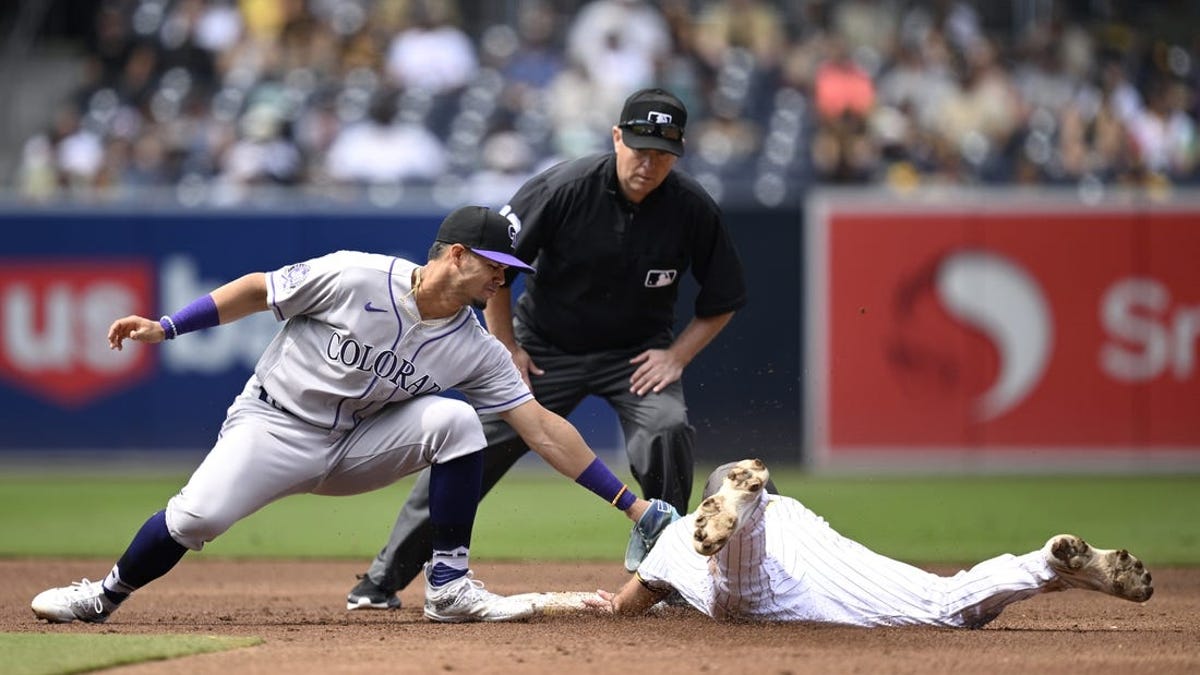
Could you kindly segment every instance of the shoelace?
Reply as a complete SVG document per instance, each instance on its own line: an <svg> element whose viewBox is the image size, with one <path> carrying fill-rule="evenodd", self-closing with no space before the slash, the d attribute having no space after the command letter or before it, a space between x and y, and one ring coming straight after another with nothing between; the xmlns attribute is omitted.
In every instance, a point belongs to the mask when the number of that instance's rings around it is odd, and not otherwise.
<svg viewBox="0 0 1200 675"><path fill-rule="evenodd" d="M460 596L477 590L481 591L484 587L484 582L475 579L472 571L468 571L465 577L468 584L463 587L463 591L459 594Z"/></svg>
<svg viewBox="0 0 1200 675"><path fill-rule="evenodd" d="M96 614L103 614L104 608L99 595L103 592L102 587L98 592L93 588L97 585L84 577L80 582L72 582L72 591L85 599L90 595L93 602L92 606Z"/></svg>

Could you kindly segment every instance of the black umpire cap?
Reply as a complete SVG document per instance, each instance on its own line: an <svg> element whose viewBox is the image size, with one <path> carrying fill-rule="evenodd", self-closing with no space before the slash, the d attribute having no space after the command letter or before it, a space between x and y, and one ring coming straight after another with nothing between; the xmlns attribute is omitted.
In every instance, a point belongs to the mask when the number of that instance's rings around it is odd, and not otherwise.
<svg viewBox="0 0 1200 675"><path fill-rule="evenodd" d="M479 206L464 206L450 213L442 222L435 238L439 242L451 244L458 243L485 258L524 272L535 272L534 268L524 262L514 255L513 246L516 230L508 220L492 210Z"/></svg>
<svg viewBox="0 0 1200 675"><path fill-rule="evenodd" d="M622 129L622 141L626 146L636 149L657 149L679 156L684 154L683 132L687 122L687 111L682 101L668 91L656 88L638 90L626 99L617 126Z"/></svg>

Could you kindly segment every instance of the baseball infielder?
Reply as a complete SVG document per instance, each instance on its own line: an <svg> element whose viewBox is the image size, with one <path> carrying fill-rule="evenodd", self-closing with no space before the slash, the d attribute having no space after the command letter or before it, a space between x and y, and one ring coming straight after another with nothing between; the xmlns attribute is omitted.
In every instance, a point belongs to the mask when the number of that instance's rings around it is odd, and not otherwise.
<svg viewBox="0 0 1200 675"><path fill-rule="evenodd" d="M769 493L763 487L770 475L761 460L744 460L718 468L710 478L698 510L667 526L631 580L617 594L601 591L589 598L569 593L546 607L556 609L576 598L581 606L619 614L641 613L674 589L692 606L713 618L773 621L809 621L868 626L926 625L977 628L994 619L1005 606L1041 593L1077 588L1094 590L1141 603L1153 594L1151 576L1140 561L1124 550L1097 550L1075 535L1053 536L1042 549L1021 555L1002 555L945 578L875 553L836 532L821 518L794 499Z"/></svg>
<svg viewBox="0 0 1200 675"><path fill-rule="evenodd" d="M537 404L505 348L484 330L470 306L482 307L504 282L507 267L532 270L512 254L508 220L482 207L463 207L444 219L425 266L385 255L342 251L268 272L245 275L159 321L133 315L113 322L108 335L111 348L120 349L124 340L152 343L270 309L285 324L265 351L244 388L231 405L215 445L181 491L145 523L102 584L84 581L40 593L31 604L36 617L53 622L103 622L132 592L168 572L188 550L198 550L240 520L272 502L291 494L352 495L380 488L432 464L430 503L434 534L433 558L426 566L426 617L436 621L499 621L529 616L533 606L489 593L468 572L469 540L481 489L483 434L477 411L499 412L550 465L638 520L650 504L636 497L597 459L571 424ZM463 393L467 402L435 395L453 388Z"/></svg>

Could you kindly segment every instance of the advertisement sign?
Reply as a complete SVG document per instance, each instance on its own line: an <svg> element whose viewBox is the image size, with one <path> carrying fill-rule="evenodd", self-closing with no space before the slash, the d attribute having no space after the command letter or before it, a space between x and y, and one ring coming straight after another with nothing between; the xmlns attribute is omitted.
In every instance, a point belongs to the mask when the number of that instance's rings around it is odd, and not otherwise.
<svg viewBox="0 0 1200 675"><path fill-rule="evenodd" d="M934 204L871 203L860 200L824 200L810 211L808 370L811 377L807 428L817 464L941 462L950 457L1059 465L1113 459L1136 468L1141 460L1200 464L1200 263L1200 208L1123 205L1090 206L1049 200L1034 203L994 197L988 200L963 199Z"/></svg>

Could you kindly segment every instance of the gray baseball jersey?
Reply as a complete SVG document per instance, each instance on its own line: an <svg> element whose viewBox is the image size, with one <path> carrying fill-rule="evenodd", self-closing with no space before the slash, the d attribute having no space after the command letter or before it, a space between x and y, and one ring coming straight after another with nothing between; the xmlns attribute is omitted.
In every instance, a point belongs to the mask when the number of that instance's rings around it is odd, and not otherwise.
<svg viewBox="0 0 1200 675"><path fill-rule="evenodd" d="M216 444L182 490L168 504L166 521L176 541L197 550L238 520L287 494L308 493L349 496L383 487L428 465L481 450L486 444L477 413L507 411L533 399L504 346L484 330L474 311L465 307L449 318L422 322L412 295L413 262L385 255L341 251L267 273L268 303L277 318L287 322L262 354L253 375L229 409ZM437 394L453 389L462 393L467 402Z"/></svg>
<svg viewBox="0 0 1200 675"><path fill-rule="evenodd" d="M874 552L836 532L826 521L796 500L762 492L745 524L722 550L709 558L694 551L695 512L669 525L637 571L648 587L659 590L676 589L692 606L713 617L773 621L814 621L866 626L932 625L950 627L978 627L995 618L1006 605L1041 593L1062 588L1042 552L995 557L950 577L939 576Z"/></svg>
<svg viewBox="0 0 1200 675"><path fill-rule="evenodd" d="M411 293L411 278L415 263L379 254L342 251L267 273L268 301L277 318L288 322L263 353L254 371L259 380L285 410L319 427L346 431L387 404L457 388L480 413L504 411L531 397L504 347L484 330L473 311L466 306L453 316L433 322L417 322L419 315Z"/></svg>

